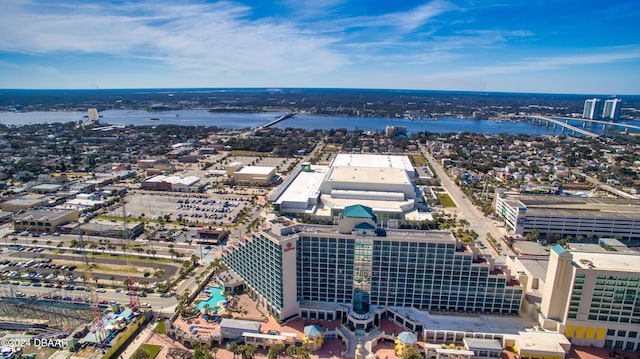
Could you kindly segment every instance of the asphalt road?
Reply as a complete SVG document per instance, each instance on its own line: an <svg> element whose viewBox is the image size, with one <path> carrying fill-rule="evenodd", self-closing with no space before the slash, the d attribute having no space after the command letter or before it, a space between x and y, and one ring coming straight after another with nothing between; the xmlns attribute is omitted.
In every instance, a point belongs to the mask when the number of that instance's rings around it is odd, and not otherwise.
<svg viewBox="0 0 640 359"><path fill-rule="evenodd" d="M137 274L117 274L117 272L105 273L92 271L92 276L109 282L112 275L115 283L122 283L124 279L130 276L136 281L145 280L149 282L161 281L172 277L177 272L179 267L174 264L136 260L134 254L128 261L130 265L140 268L146 268L153 275L153 269L161 269L165 272L161 278L150 277L144 277L143 273ZM84 262L82 254L74 254L70 249L64 253L55 253L46 252L37 253L26 251L9 251L4 257L12 261L27 261L31 259L38 260L40 255L44 253L44 258L48 258L52 259L53 263L74 263L77 265ZM123 256L105 257L95 257L89 256L88 258L91 263L111 265L115 267L120 266L125 266L127 262ZM44 268L33 268L32 266L31 270L40 273L52 273L54 269ZM74 270L74 276L83 277L83 271L79 270ZM18 267L5 266L17 270ZM60 274L63 275L68 271L61 271ZM20 268L23 272L25 268Z"/></svg>
<svg viewBox="0 0 640 359"><path fill-rule="evenodd" d="M496 253L500 256L504 256L508 254L514 254L508 252L508 248L502 239L504 236L504 231L493 224L491 220L485 217L479 209L475 207L462 191L447 174L442 166L428 151L422 144L419 149L429 162L435 173L440 180L442 186L448 193L451 198L458 207L454 211L469 222L469 227L479 234L479 239L489 248L493 248L489 245L486 236L489 232L498 242L502 244L502 249Z"/></svg>
<svg viewBox="0 0 640 359"><path fill-rule="evenodd" d="M89 293L85 291L58 289L54 288L17 286L8 284L2 284L0 290L2 293L21 292L25 293L26 296L35 295L41 297L46 294L57 295L64 297L68 296L72 298L83 297L81 298L89 297ZM174 312L177 301L175 297L161 297L157 294L150 294L146 297L140 297L140 303L147 303L151 305L154 310L169 314ZM106 293L97 293L98 301L116 301L124 305L129 303L129 298L124 291L116 292L112 289L108 289Z"/></svg>

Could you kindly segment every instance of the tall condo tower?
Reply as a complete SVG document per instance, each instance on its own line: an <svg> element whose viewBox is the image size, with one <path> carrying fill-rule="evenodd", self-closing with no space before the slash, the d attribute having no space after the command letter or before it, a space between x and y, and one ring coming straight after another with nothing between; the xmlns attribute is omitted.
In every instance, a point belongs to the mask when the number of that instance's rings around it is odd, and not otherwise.
<svg viewBox="0 0 640 359"><path fill-rule="evenodd" d="M594 99L588 99L585 101L583 113L583 118L588 119L599 119L600 117L602 104L600 99L596 98L592 98Z"/></svg>
<svg viewBox="0 0 640 359"><path fill-rule="evenodd" d="M621 103L621 99L611 99L605 101L603 107L602 118L612 120L618 120L620 115ZM586 109L586 104L585 107Z"/></svg>

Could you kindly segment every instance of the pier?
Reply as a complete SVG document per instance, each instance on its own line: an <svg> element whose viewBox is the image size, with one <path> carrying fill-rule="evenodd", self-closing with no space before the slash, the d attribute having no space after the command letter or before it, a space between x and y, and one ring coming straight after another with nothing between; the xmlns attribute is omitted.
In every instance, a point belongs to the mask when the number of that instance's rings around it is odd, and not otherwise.
<svg viewBox="0 0 640 359"><path fill-rule="evenodd" d="M295 116L295 113L290 112L286 114L278 117L275 119L269 122L258 127L256 128L259 129L263 129L268 128L284 120L291 118Z"/></svg>

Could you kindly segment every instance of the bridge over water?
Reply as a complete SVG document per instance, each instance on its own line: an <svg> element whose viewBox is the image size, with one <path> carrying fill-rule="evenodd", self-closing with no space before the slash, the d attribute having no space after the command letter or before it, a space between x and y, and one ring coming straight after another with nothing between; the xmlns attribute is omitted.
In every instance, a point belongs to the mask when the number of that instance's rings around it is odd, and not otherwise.
<svg viewBox="0 0 640 359"><path fill-rule="evenodd" d="M565 129L573 131L573 134L579 133L586 136L593 137L598 137L601 135L586 130L569 124L567 119L565 122L553 118L537 115L527 115L523 117L533 120L535 122L537 119L541 123L546 120L547 126L552 123L555 130L556 126L561 126L564 133Z"/></svg>
<svg viewBox="0 0 640 359"><path fill-rule="evenodd" d="M539 120L539 123L546 122L547 127L552 123L554 130L557 126L561 126L563 130L567 129L573 131L574 134L577 133L592 137L598 137L599 135L585 129L587 123L601 124L603 131L610 127L615 127L624 129L625 133L628 133L631 129L640 133L640 126L633 125L609 121L597 120L581 118L565 117L559 117L557 116L551 117L534 114L523 116L535 122ZM569 121L578 121L582 122L582 128L568 124Z"/></svg>
<svg viewBox="0 0 640 359"><path fill-rule="evenodd" d="M257 129L261 129L268 128L284 120L291 118L295 116L295 113L290 112L288 113L278 117L275 119L269 122L257 127Z"/></svg>

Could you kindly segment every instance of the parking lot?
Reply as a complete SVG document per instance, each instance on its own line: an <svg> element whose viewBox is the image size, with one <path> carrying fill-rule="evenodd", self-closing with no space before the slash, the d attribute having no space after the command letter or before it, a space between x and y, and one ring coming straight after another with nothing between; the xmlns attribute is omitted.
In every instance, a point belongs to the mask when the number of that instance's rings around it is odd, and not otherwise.
<svg viewBox="0 0 640 359"><path fill-rule="evenodd" d="M146 193L139 191L127 195L124 211L122 206L110 211L108 215L121 218L124 214L132 218L146 218L151 220L176 221L188 223L195 223L203 225L218 226L231 225L236 222L239 213L243 210L251 210L251 197L244 195L212 194L196 193L178 193L174 192L160 193Z"/></svg>

